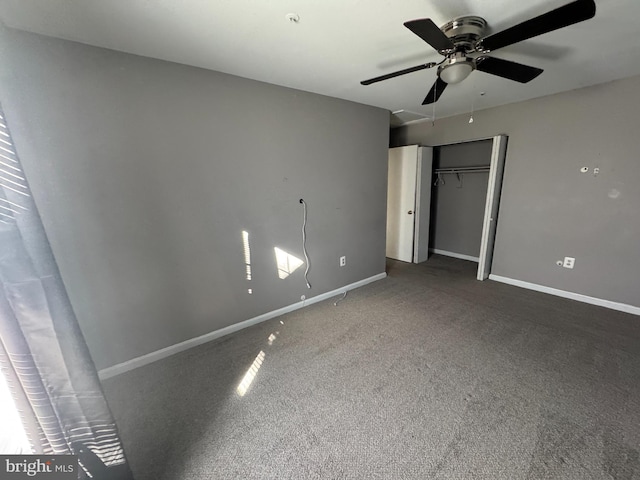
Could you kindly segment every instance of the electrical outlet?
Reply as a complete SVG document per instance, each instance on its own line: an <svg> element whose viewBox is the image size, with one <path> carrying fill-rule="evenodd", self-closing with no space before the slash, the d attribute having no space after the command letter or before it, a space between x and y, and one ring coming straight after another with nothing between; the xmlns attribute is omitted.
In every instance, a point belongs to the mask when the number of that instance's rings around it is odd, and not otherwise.
<svg viewBox="0 0 640 480"><path fill-rule="evenodd" d="M346 256L341 256L339 259L339 263L340 267L342 267L346 266Z"/></svg>
<svg viewBox="0 0 640 480"><path fill-rule="evenodd" d="M565 257L564 260L563 265L561 265L565 268L572 269L574 268L575 261L575 258L571 257Z"/></svg>

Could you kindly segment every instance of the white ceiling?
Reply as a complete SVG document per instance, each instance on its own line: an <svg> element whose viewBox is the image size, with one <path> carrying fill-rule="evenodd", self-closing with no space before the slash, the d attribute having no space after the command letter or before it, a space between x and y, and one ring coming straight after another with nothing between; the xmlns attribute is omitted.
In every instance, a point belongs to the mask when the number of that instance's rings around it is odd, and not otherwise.
<svg viewBox="0 0 640 480"><path fill-rule="evenodd" d="M492 33L563 5L570 0L530 0L526 2L506 0L319 0L315 2L295 0L0 0L0 17L7 26L102 47L201 67L280 85L382 107L391 111L405 110L431 116L433 106L420 106L436 77L435 69L421 71L368 86L360 86L361 80L442 58L437 52L402 25L406 20L431 17L438 26L457 16L473 14L485 17ZM449 86L435 107L436 117L442 117L470 111L473 101L476 110L537 97L640 74L640 0L597 0L596 18L497 51L492 55L542 68L546 71L531 83L524 85L476 71L461 84ZM287 13L297 13L301 19L296 24L286 19Z"/></svg>

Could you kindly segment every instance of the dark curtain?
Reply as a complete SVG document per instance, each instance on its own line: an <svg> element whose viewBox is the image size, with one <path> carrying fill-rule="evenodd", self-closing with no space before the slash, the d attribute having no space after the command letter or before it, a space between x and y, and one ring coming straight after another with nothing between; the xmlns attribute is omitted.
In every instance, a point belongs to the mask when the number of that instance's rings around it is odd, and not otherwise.
<svg viewBox="0 0 640 480"><path fill-rule="evenodd" d="M112 479L132 479L115 423L105 400L97 374L65 289L9 132L7 120L0 106L0 354L6 377L15 391L14 395L35 453L78 455L80 463L79 478Z"/></svg>

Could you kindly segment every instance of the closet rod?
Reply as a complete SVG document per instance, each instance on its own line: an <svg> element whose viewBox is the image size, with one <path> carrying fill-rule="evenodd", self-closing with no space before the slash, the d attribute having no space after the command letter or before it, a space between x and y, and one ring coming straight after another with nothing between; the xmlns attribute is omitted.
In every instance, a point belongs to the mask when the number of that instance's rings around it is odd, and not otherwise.
<svg viewBox="0 0 640 480"><path fill-rule="evenodd" d="M438 174L455 173L463 173L486 172L490 172L490 166L477 166L475 167L457 167L434 169L434 173Z"/></svg>

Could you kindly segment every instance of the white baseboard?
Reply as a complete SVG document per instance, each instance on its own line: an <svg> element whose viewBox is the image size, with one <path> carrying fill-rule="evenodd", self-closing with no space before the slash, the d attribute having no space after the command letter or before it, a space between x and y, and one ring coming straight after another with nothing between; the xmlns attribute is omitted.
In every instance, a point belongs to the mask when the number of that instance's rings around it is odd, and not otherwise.
<svg viewBox="0 0 640 480"><path fill-rule="evenodd" d="M630 305L598 298L545 286L500 276L498 275L490 274L488 279L520 287L545 293L599 306L637 315L640 315L640 307Z"/></svg>
<svg viewBox="0 0 640 480"><path fill-rule="evenodd" d="M103 369L98 372L100 380L104 380L154 362L205 343L248 327L321 301L387 277L385 272L373 276L331 291L307 299L235 324L220 329L161 349Z"/></svg>
<svg viewBox="0 0 640 480"><path fill-rule="evenodd" d="M437 254L451 257L465 260L472 261L478 263L479 261L479 257L475 257L463 254L437 249L430 248L429 251L430 252Z"/></svg>

